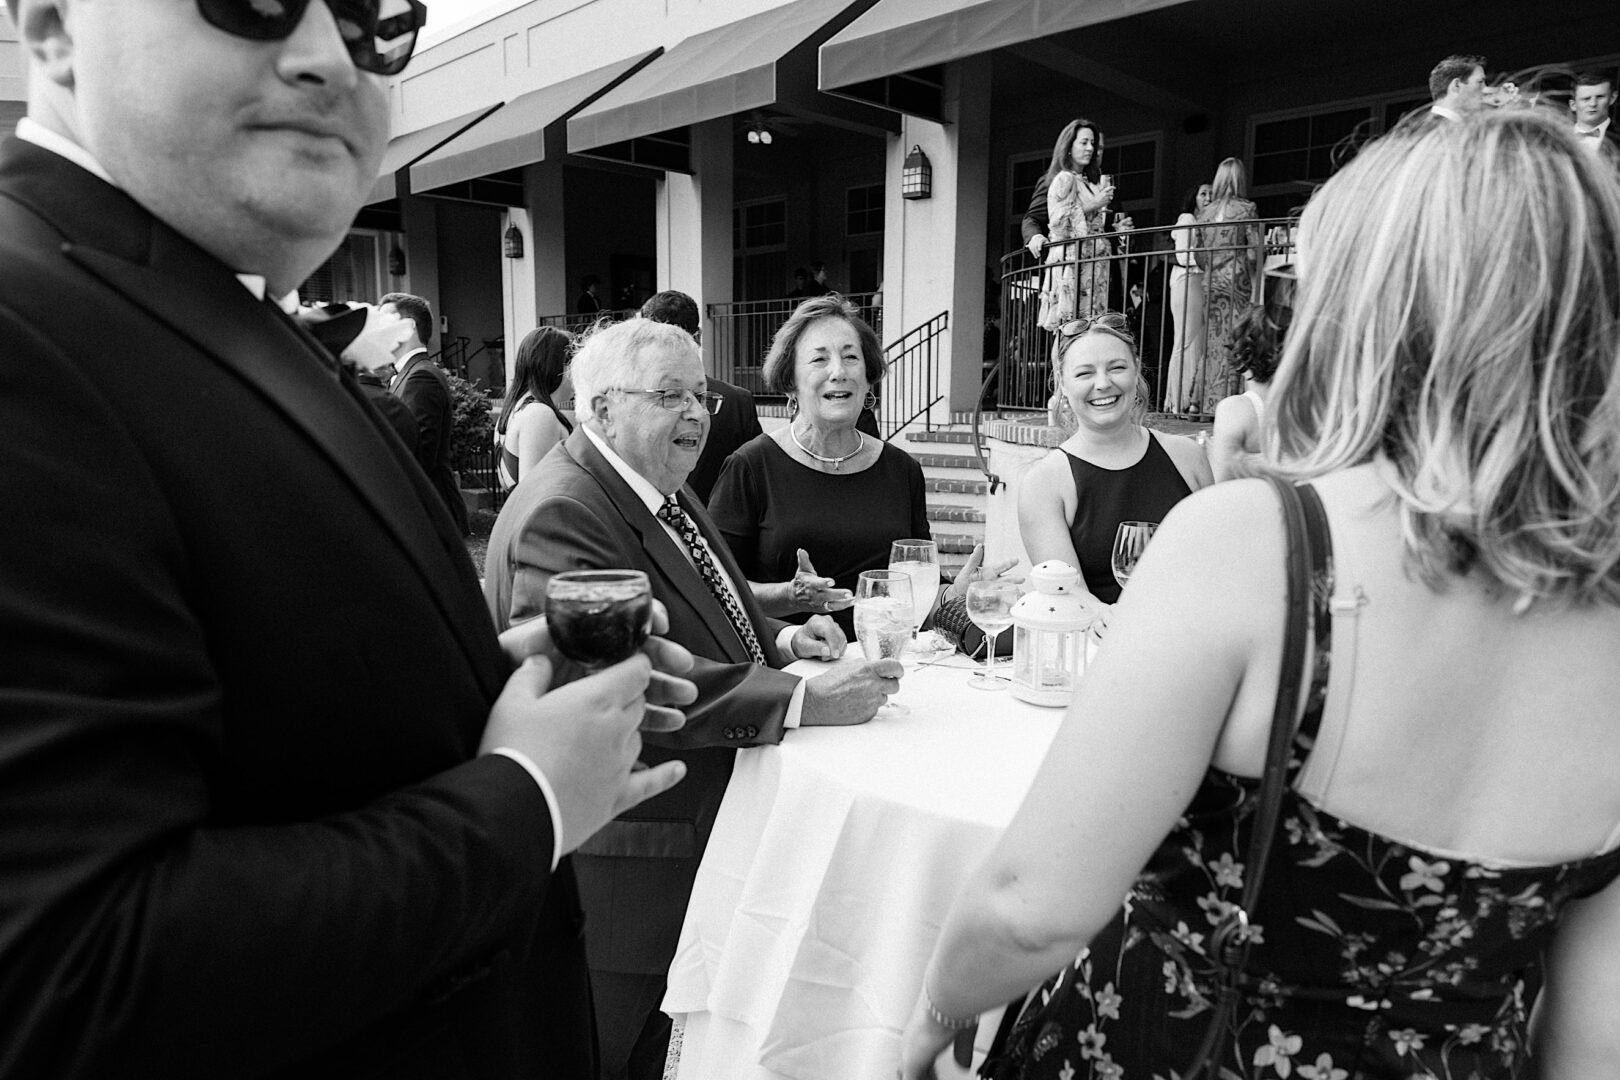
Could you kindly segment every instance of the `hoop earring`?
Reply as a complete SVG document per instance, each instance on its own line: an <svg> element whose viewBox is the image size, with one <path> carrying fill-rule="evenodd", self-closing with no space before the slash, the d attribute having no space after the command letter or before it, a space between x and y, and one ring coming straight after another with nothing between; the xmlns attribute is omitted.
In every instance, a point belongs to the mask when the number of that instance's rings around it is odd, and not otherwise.
<svg viewBox="0 0 1620 1080"><path fill-rule="evenodd" d="M865 396L863 404L866 409L875 412L878 404L878 399L873 391L869 390Z"/></svg>
<svg viewBox="0 0 1620 1080"><path fill-rule="evenodd" d="M788 399L788 415L790 420L796 416L799 410L799 403L796 396L790 396Z"/></svg>

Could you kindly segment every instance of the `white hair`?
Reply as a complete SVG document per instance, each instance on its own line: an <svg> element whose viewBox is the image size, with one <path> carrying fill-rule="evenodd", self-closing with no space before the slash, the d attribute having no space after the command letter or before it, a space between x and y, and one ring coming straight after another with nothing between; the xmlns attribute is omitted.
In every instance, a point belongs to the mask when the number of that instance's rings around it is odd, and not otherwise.
<svg viewBox="0 0 1620 1080"><path fill-rule="evenodd" d="M573 358L571 367L577 413L581 421L594 414L593 402L596 397L614 389L643 389L644 377L640 373L644 356L653 351L687 353L702 360L699 348L689 333L675 325L638 317L620 322L602 325L587 334Z"/></svg>

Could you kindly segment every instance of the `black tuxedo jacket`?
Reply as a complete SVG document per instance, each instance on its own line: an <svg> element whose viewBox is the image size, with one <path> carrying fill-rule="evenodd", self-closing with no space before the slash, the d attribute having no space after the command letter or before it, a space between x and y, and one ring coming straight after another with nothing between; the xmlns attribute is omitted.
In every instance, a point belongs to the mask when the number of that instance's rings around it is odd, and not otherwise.
<svg viewBox="0 0 1620 1080"><path fill-rule="evenodd" d="M1049 188L1049 178L1043 174L1035 186L1030 202L1021 223L1021 235L1026 246L1032 237L1036 235L1046 236L1049 228L1049 217L1047 203Z"/></svg>
<svg viewBox="0 0 1620 1080"><path fill-rule="evenodd" d="M726 459L738 448L762 433L753 395L749 391L711 376L707 381L707 389L720 395L723 401L720 411L712 417L709 433L697 464L688 478L687 485L705 505Z"/></svg>
<svg viewBox="0 0 1620 1080"><path fill-rule="evenodd" d="M416 420L417 436L415 456L448 509L462 536L468 532L468 514L451 466L453 426L453 401L445 372L424 353L418 353L407 361L394 380L392 392L407 405Z"/></svg>
<svg viewBox="0 0 1620 1080"><path fill-rule="evenodd" d="M590 926L586 941L593 969L662 975L672 959L696 870L731 772L735 748L778 742L797 677L753 662L720 606L677 543L579 428L521 479L503 509L490 538L484 590L498 628L541 614L549 576L567 570L625 568L647 572L654 595L669 609L670 637L692 651L698 659L689 677L699 686L698 702L686 708L687 725L671 735L650 735L642 758L652 764L678 757L689 767L685 779L669 791L640 805L609 825L579 849L576 865ZM783 624L763 616L723 538L690 491L679 496L738 590L767 656L777 668L788 659L777 655L773 638Z"/></svg>
<svg viewBox="0 0 1620 1080"><path fill-rule="evenodd" d="M255 300L226 267L118 191L55 154L10 138L0 148L0 476L10 512L0 527L0 1046L0 1074L9 1078L168 1077L592 1077L594 1064L579 911L569 863L548 872L554 835L543 795L518 764L499 756L475 757L486 715L508 672L460 537L420 471L340 367L272 305Z"/></svg>

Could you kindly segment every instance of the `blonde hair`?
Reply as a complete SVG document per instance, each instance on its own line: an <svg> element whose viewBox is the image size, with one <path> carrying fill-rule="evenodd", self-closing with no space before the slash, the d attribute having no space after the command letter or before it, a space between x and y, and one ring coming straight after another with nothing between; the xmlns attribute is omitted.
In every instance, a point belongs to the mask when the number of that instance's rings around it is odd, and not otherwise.
<svg viewBox="0 0 1620 1080"><path fill-rule="evenodd" d="M1066 438L1078 428L1078 422L1068 401L1064 385L1064 374L1069 353L1080 340L1094 335L1112 338L1127 346L1136 375L1130 416L1133 423L1141 425L1147 416L1149 389L1136 338L1130 329L1127 317L1118 312L1106 311L1090 318L1081 317L1067 323L1055 333L1051 351L1052 385L1058 404L1058 426ZM1076 331L1063 332L1072 326Z"/></svg>
<svg viewBox="0 0 1620 1080"><path fill-rule="evenodd" d="M1612 166L1575 145L1567 120L1540 109L1490 110L1450 123L1419 117L1366 148L1309 202L1300 226L1300 283L1293 322L1273 389L1264 436L1283 473L1305 479L1381 458L1391 464L1407 556L1424 581L1438 588L1454 575L1478 572L1516 598L1519 611L1537 600L1559 605L1620 601L1620 196Z"/></svg>
<svg viewBox="0 0 1620 1080"><path fill-rule="evenodd" d="M1219 203L1234 199L1247 199L1247 184L1246 171L1241 161L1234 157L1228 157L1218 165L1211 187L1211 203Z"/></svg>

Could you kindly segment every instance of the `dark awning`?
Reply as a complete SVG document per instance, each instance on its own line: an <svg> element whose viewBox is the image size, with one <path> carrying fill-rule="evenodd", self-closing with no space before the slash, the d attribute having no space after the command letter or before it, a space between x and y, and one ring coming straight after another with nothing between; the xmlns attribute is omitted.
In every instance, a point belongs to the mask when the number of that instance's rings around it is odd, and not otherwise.
<svg viewBox="0 0 1620 1080"><path fill-rule="evenodd" d="M820 49L819 89L909 112L907 88L888 85L887 80L983 52L1180 3L1187 0L882 0L826 42ZM932 74L925 81L938 81Z"/></svg>
<svg viewBox="0 0 1620 1080"><path fill-rule="evenodd" d="M547 151L547 129L591 102L662 53L661 48L636 54L618 62L514 98L496 115L451 139L410 166L411 190L422 192L545 160L562 152L562 131L552 129L550 155Z"/></svg>
<svg viewBox="0 0 1620 1080"><path fill-rule="evenodd" d="M806 50L812 66L817 34L860 0L796 0L681 41L655 62L567 121L568 151L585 152L772 105L779 99L779 66L797 49Z"/></svg>
<svg viewBox="0 0 1620 1080"><path fill-rule="evenodd" d="M368 205L394 198L397 194L396 173L428 154L501 108L503 103L498 102L493 105L470 112L425 128L403 134L391 140L380 165L379 176L366 202Z"/></svg>

